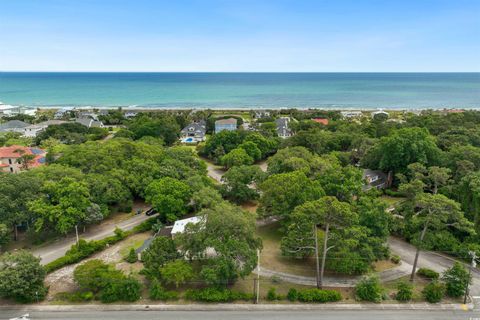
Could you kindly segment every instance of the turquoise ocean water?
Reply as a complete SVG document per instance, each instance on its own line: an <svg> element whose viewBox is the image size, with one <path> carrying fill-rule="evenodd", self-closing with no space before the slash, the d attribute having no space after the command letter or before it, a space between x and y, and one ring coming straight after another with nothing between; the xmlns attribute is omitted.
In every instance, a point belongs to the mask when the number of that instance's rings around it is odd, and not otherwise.
<svg viewBox="0 0 480 320"><path fill-rule="evenodd" d="M97 107L134 106L145 108L284 108L288 107L346 109L365 108L387 108L409 109L432 108L480 108L480 73L27 73L0 72L0 101L6 104L49 107L70 106L93 106Z"/></svg>

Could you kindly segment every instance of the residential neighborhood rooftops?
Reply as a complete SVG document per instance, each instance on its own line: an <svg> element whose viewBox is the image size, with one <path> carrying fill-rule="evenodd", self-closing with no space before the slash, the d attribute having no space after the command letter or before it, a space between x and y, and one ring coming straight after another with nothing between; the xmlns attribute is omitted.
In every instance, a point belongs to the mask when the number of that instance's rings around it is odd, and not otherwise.
<svg viewBox="0 0 480 320"><path fill-rule="evenodd" d="M86 117L81 117L83 118L78 118L75 120L76 122L85 126L89 128L92 127L104 127L103 123L101 121Z"/></svg>

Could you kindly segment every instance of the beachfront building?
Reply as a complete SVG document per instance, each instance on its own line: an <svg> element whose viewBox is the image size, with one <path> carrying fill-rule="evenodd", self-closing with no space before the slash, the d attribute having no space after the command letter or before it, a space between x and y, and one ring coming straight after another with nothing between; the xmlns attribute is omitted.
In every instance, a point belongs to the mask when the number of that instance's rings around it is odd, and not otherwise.
<svg viewBox="0 0 480 320"><path fill-rule="evenodd" d="M235 131L237 128L237 119L233 118L228 118L226 119L222 119L215 121L215 133L218 133L225 130L230 131Z"/></svg>
<svg viewBox="0 0 480 320"><path fill-rule="evenodd" d="M34 167L40 166L45 164L45 159L46 153L44 150L37 148L33 148L15 145L8 147L0 147L0 172L18 173L18 172ZM32 156L28 158L25 155Z"/></svg>
<svg viewBox="0 0 480 320"><path fill-rule="evenodd" d="M202 121L192 123L187 126L181 130L181 132L180 141L186 143L195 143L203 141L205 141L206 131L206 123L203 119Z"/></svg>
<svg viewBox="0 0 480 320"><path fill-rule="evenodd" d="M60 109L59 109L55 112L54 117L54 119L60 120L61 119L67 118L71 111L72 113L73 109L72 107L65 107Z"/></svg>
<svg viewBox="0 0 480 320"><path fill-rule="evenodd" d="M37 111L37 109L36 108L32 108L20 106L15 106L3 104L0 101L0 118L3 117L10 117L22 114L22 115L35 116Z"/></svg>
<svg viewBox="0 0 480 320"><path fill-rule="evenodd" d="M289 124L291 120L289 117L282 117L275 120L276 126L276 130L279 137L284 139L292 136L293 134L291 129L289 126Z"/></svg>
<svg viewBox="0 0 480 320"><path fill-rule="evenodd" d="M379 111L372 112L371 115L372 119L379 120L385 120L389 118L389 114L383 110L377 110Z"/></svg>
<svg viewBox="0 0 480 320"><path fill-rule="evenodd" d="M358 118L362 117L362 112L360 111L341 111L341 115L343 119L351 119Z"/></svg>

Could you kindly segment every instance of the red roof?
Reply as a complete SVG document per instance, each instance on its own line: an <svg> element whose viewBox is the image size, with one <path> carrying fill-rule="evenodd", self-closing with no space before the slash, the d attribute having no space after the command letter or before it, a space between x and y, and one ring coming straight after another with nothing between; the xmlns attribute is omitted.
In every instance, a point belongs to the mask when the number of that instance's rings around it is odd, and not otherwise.
<svg viewBox="0 0 480 320"><path fill-rule="evenodd" d="M33 154L30 148L25 147L16 145L12 145L14 146L5 147L1 147L0 150L0 158L19 158L22 154L21 152L17 152L15 151L20 150L24 151L24 154Z"/></svg>
<svg viewBox="0 0 480 320"><path fill-rule="evenodd" d="M329 121L328 119L324 118L316 118L312 119L312 121L325 125L328 125Z"/></svg>
<svg viewBox="0 0 480 320"><path fill-rule="evenodd" d="M41 165L45 163L45 151L41 149L35 148L24 147L24 146L13 145L8 147L0 147L0 158L20 158L23 152L15 152L19 150L24 150L23 154L31 155L35 155L35 157L28 166L32 167L36 167ZM1 165L0 163L0 167L9 166L7 165Z"/></svg>

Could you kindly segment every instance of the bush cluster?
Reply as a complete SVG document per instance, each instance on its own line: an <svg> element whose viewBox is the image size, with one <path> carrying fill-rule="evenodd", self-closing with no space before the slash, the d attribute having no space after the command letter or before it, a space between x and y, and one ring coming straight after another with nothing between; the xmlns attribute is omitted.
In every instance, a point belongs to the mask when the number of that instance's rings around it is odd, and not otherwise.
<svg viewBox="0 0 480 320"><path fill-rule="evenodd" d="M241 292L226 289L208 288L203 289L193 289L186 291L185 295L185 299L194 301L209 302L230 302L238 300L246 301L253 300L253 294L249 294Z"/></svg>
<svg viewBox="0 0 480 320"><path fill-rule="evenodd" d="M168 300L174 300L178 299L178 293L174 291L168 291L163 288L160 283L155 277L151 282L150 286L149 295L150 299L155 300L167 301Z"/></svg>
<svg viewBox="0 0 480 320"><path fill-rule="evenodd" d="M405 282L401 281L403 282L399 282L397 286L397 290L398 290L395 297L397 301L409 301L412 299L413 295L413 287L414 286L409 283Z"/></svg>
<svg viewBox="0 0 480 320"><path fill-rule="evenodd" d="M423 296L425 300L431 303L435 303L440 302L443 297L445 293L445 285L435 280L426 285L422 292Z"/></svg>
<svg viewBox="0 0 480 320"><path fill-rule="evenodd" d="M266 299L270 301L281 300L281 296L276 293L276 288L273 288L273 287L269 289L267 293Z"/></svg>
<svg viewBox="0 0 480 320"><path fill-rule="evenodd" d="M362 279L356 286L355 291L358 299L364 301L369 301L379 303L382 299L382 294L383 290L380 283L378 277L373 276L366 278Z"/></svg>
<svg viewBox="0 0 480 320"><path fill-rule="evenodd" d="M77 267L74 272L74 277L75 283L79 286L81 290L87 291L91 291L95 297L105 303L109 303L117 301L125 301L132 302L138 300L140 297L141 285L138 280L130 276L126 276L122 271L116 269L112 266L106 264L100 260L91 260Z"/></svg>
<svg viewBox="0 0 480 320"><path fill-rule="evenodd" d="M417 274L424 277L429 279L432 280L437 280L439 277L439 273L436 272L430 269L426 268L421 268L417 270Z"/></svg>
<svg viewBox="0 0 480 320"><path fill-rule="evenodd" d="M314 302L319 303L334 302L342 300L341 294L337 291L333 290L311 289L305 289L297 291L297 297L298 301L305 302Z"/></svg>
<svg viewBox="0 0 480 320"><path fill-rule="evenodd" d="M390 259L393 263L398 264L399 264L401 260L401 257L398 255L393 255L393 257L392 255Z"/></svg>

